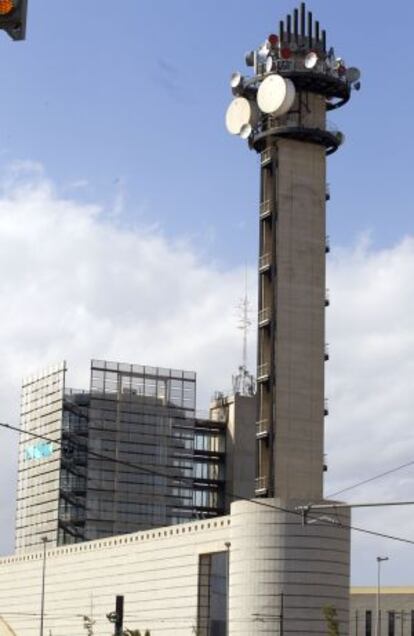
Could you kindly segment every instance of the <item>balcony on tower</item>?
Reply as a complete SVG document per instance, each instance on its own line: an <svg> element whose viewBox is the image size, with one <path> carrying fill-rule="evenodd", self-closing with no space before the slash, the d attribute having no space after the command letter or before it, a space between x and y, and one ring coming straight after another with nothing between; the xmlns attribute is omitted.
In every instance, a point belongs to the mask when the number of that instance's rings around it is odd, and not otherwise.
<svg viewBox="0 0 414 636"><path fill-rule="evenodd" d="M268 477L266 476L261 476L255 479L255 495L258 496L263 496L267 494L268 492Z"/></svg>
<svg viewBox="0 0 414 636"><path fill-rule="evenodd" d="M261 166L265 166L269 164L271 161L271 152L270 148L266 148L261 154Z"/></svg>
<svg viewBox="0 0 414 636"><path fill-rule="evenodd" d="M330 188L330 184L328 183L326 183L325 195L325 199L326 201L330 201L331 197Z"/></svg>
<svg viewBox="0 0 414 636"><path fill-rule="evenodd" d="M260 219L263 220L271 216L272 214L273 208L272 201L270 199L263 201L260 205Z"/></svg>
<svg viewBox="0 0 414 636"><path fill-rule="evenodd" d="M329 344L327 343L326 342L325 347L324 360L327 361L329 361L330 357L329 350Z"/></svg>
<svg viewBox="0 0 414 636"><path fill-rule="evenodd" d="M270 377L270 364L268 363L263 363L258 366L257 373L257 383L265 383L269 381Z"/></svg>
<svg viewBox="0 0 414 636"><path fill-rule="evenodd" d="M331 250L330 245L330 238L327 234L325 238L325 252L326 254L330 253Z"/></svg>
<svg viewBox="0 0 414 636"><path fill-rule="evenodd" d="M266 253L259 257L259 271L260 273L264 273L268 271L270 271L272 263L272 254L270 253Z"/></svg>
<svg viewBox="0 0 414 636"><path fill-rule="evenodd" d="M263 328L269 325L271 321L271 309L268 307L265 308L259 311L258 316L258 324L259 328Z"/></svg>
<svg viewBox="0 0 414 636"><path fill-rule="evenodd" d="M329 307L330 305L330 293L329 289L326 289L325 294L325 307Z"/></svg>
<svg viewBox="0 0 414 636"><path fill-rule="evenodd" d="M256 438L259 439L267 438L269 435L269 421L268 419L264 419L259 421L256 423Z"/></svg>
<svg viewBox="0 0 414 636"><path fill-rule="evenodd" d="M325 398L324 403L324 415L325 417L329 415L329 402L327 398Z"/></svg>

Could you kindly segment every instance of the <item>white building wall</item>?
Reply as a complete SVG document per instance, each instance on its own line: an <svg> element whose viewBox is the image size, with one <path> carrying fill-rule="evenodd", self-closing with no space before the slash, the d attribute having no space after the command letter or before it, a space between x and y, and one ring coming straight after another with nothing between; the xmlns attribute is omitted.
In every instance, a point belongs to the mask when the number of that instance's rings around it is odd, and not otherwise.
<svg viewBox="0 0 414 636"><path fill-rule="evenodd" d="M323 606L330 605L337 609L341 625L340 636L348 636L349 570L349 529L320 520L303 526L297 514L280 510L288 506L277 500L266 499L233 503L231 516L94 541L69 547L53 548L47 552L45 620L44 636L78 636L83 633L82 616L92 614L96 621L94 636L108 636L114 632L105 616L115 608L115 595L125 595L125 628L149 630L151 635L206 636L205 630L197 632L199 560L201 554L229 551L229 636L245 636L291 634L298 636L326 636L327 630L323 615ZM0 614L19 636L39 636L43 554L38 552L0 559ZM347 526L348 517L342 513L336 519ZM283 621L281 617L281 593L284 599Z"/></svg>
<svg viewBox="0 0 414 636"><path fill-rule="evenodd" d="M96 622L93 636L109 636L114 631L105 616L115 608L115 598L117 594L125 596L125 612L124 627L150 631L151 636L164 635L194 636L197 622L198 562L199 554L226 550L225 542L229 540L230 517L221 517L220 519L165 528L49 550L47 556L44 635L49 636L78 636L84 633L82 616L91 614L91 604ZM18 636L39 636L42 565L42 552L25 555L0 559L0 614L10 625Z"/></svg>
<svg viewBox="0 0 414 636"><path fill-rule="evenodd" d="M323 607L331 606L337 609L341 636L348 636L349 588L350 565L349 556L350 535L349 524L349 514L342 509L339 515L335 513L336 520L347 527L337 526L323 519L315 522L315 518L323 516L315 511L311 513L308 524L303 526L300 515L282 510L293 510L295 502L284 503L277 499L262 499L250 502L238 502L232 506L230 574L230 636L294 634L304 636L314 635L325 636L328 632L323 613Z"/></svg>

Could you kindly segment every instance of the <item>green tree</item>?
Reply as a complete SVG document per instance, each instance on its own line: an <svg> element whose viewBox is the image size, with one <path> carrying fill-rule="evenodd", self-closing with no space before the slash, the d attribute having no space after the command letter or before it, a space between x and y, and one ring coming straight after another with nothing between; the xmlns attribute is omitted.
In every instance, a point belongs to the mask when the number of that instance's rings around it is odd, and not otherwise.
<svg viewBox="0 0 414 636"><path fill-rule="evenodd" d="M340 636L339 627L339 622L337 614L337 611L335 607L331 605L327 605L323 608L323 612L328 631L328 636Z"/></svg>

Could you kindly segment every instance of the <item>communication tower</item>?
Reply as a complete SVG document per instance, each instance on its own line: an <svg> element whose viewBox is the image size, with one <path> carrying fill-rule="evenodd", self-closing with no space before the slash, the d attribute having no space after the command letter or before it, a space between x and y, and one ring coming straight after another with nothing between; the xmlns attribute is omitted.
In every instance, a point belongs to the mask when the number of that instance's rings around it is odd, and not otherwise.
<svg viewBox="0 0 414 636"><path fill-rule="evenodd" d="M327 112L340 108L349 101L352 91L360 89L360 71L348 66L327 43L326 33L303 4L279 24L278 34L271 34L261 46L246 55L246 65L252 68L252 76L233 73L230 84L234 97L225 116L228 132L247 141L250 148L258 152L260 163L258 351L257 381L258 411L256 436L257 450L256 496L295 500L320 501L322 497L324 458L324 418L327 414L324 390L324 366L327 359L325 341L325 309L329 302L326 294L325 259L329 249L326 238L326 156L336 151L344 140L342 133L327 124Z"/></svg>

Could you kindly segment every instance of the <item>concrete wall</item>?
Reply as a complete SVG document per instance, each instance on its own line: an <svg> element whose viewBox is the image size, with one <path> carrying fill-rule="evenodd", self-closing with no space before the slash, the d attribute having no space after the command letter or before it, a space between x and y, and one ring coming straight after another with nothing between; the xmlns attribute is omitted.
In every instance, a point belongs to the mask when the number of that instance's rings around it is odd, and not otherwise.
<svg viewBox="0 0 414 636"><path fill-rule="evenodd" d="M231 516L79 544L69 547L53 548L47 552L45 620L45 636L78 636L83 633L82 616L93 614L96 621L94 636L108 636L113 633L105 615L114 610L115 595L125 595L125 627L150 631L151 635L191 636L197 633L199 573L199 557L203 554L228 551L230 559L229 570L229 636L267 634L278 635L281 627L280 610L281 593L284 597L283 628L285 634L326 636L326 627L323 617L323 607L329 603L337 608L341 622L341 636L347 635L349 583L349 530L321 522L302 526L300 516L280 510L280 500L233 503ZM0 559L0 613L19 636L37 636L39 632L39 616L41 600L42 552Z"/></svg>
<svg viewBox="0 0 414 636"><path fill-rule="evenodd" d="M274 636L281 633L307 636L311 635L326 636L327 630L322 609L329 604L338 610L341 636L348 636L349 586L349 530L322 521L303 526L301 517L277 508L294 508L294 502L284 503L277 499L259 499L260 506L252 502L239 502L232 506L230 565L230 636L265 634ZM348 513L341 513L337 520L349 524ZM283 613L280 607L283 593Z"/></svg>
<svg viewBox="0 0 414 636"><path fill-rule="evenodd" d="M326 170L325 149L315 144L286 140L278 140L278 159L276 261L277 273L275 285L276 323L275 364L275 431L274 454L276 495L286 500L303 498L304 501L319 501L322 496L324 421L324 355L325 333L325 210Z"/></svg>
<svg viewBox="0 0 414 636"><path fill-rule="evenodd" d="M394 636L411 636L414 632L414 587L382 587L380 598L380 632L378 636L389 636L389 613L394 611ZM375 628L377 593L377 587L351 588L350 627L350 636L365 636L366 632L366 612L370 610L372 619L372 635L375 636Z"/></svg>
<svg viewBox="0 0 414 636"><path fill-rule="evenodd" d="M151 631L151 636L164 634L186 636L194 635L197 618L197 587L199 554L225 550L230 533L230 518L223 517L213 521L188 524L95 541L64 548L51 549L47 554L45 621L45 636L51 631L53 636L79 636L83 633L82 614L90 615L92 603L96 622L94 636L108 636L113 630L104 615L114 610L116 594L125 594L125 627ZM19 636L38 636L41 594L42 553L0 559L0 613Z"/></svg>
<svg viewBox="0 0 414 636"><path fill-rule="evenodd" d="M225 507L226 511L230 510L230 505L235 499L235 495L249 499L253 498L256 468L255 463L255 456L257 405L256 396L243 396L236 394L225 397L210 405L210 416L214 419L224 415L226 423L225 500Z"/></svg>

